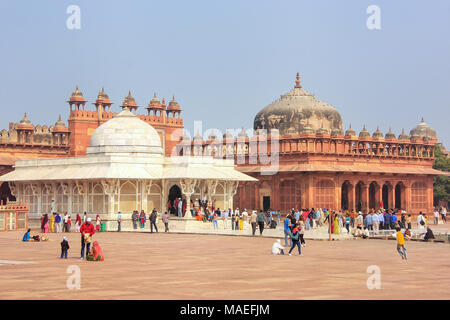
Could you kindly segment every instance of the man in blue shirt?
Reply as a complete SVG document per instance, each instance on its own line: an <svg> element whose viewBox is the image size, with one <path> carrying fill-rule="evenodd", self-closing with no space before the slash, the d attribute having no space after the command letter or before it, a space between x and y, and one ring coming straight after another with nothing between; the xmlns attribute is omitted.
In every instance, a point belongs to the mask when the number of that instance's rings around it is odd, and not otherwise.
<svg viewBox="0 0 450 320"><path fill-rule="evenodd" d="M291 239L289 237L291 231L290 226L291 224L290 219L290 215L288 214L285 219L284 222L284 227L285 241L285 245L286 247L291 246L290 241L291 243Z"/></svg>
<svg viewBox="0 0 450 320"><path fill-rule="evenodd" d="M370 214L368 214L365 219L366 219L366 225L368 230L373 230L373 222L372 215Z"/></svg>
<svg viewBox="0 0 450 320"><path fill-rule="evenodd" d="M397 220L397 218L394 211L393 213L392 211L391 220L391 229L394 229L395 228L395 224Z"/></svg>
<svg viewBox="0 0 450 320"><path fill-rule="evenodd" d="M299 220L301 212L300 214L300 211L297 210L294 215L294 216L297 222Z"/></svg>

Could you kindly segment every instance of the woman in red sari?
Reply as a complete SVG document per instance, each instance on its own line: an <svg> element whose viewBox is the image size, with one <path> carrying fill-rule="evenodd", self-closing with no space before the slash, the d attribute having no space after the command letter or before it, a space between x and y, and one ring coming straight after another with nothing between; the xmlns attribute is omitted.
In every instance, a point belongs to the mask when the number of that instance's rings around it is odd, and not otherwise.
<svg viewBox="0 0 450 320"><path fill-rule="evenodd" d="M141 210L140 217L140 227L143 228L145 227L146 218L146 214L145 214L144 210Z"/></svg>
<svg viewBox="0 0 450 320"><path fill-rule="evenodd" d="M80 228L82 223L81 222L81 218L79 214L77 214L76 218L75 229L76 227L76 232L80 232Z"/></svg>

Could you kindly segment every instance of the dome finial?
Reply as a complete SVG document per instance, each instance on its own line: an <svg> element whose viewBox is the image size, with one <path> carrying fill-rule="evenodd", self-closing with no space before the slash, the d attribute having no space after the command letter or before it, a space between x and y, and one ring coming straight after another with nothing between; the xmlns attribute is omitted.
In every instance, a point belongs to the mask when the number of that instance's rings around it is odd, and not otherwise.
<svg viewBox="0 0 450 320"><path fill-rule="evenodd" d="M424 123L424 118L422 116L421 123Z"/></svg>
<svg viewBox="0 0 450 320"><path fill-rule="evenodd" d="M296 79L296 83L295 88L302 88L301 84L300 86L300 81L299 72L297 72Z"/></svg>

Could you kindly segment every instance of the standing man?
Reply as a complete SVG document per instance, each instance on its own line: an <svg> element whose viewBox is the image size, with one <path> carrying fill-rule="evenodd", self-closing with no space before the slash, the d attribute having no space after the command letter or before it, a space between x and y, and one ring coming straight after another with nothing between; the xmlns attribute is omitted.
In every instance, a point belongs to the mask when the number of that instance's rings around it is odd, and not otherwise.
<svg viewBox="0 0 450 320"><path fill-rule="evenodd" d="M374 212L372 212L373 229L374 231L378 231L379 230L379 226L378 215Z"/></svg>
<svg viewBox="0 0 450 320"><path fill-rule="evenodd" d="M229 211L225 210L221 213L222 221L223 219L224 229L226 229L228 228L228 212Z"/></svg>
<svg viewBox="0 0 450 320"><path fill-rule="evenodd" d="M134 210L132 216L132 221L134 230L138 229L137 228L137 223L139 219L138 215L136 210Z"/></svg>
<svg viewBox="0 0 450 320"><path fill-rule="evenodd" d="M367 229L369 230L373 230L373 225L372 214L370 213L368 214L367 215L365 219L365 224Z"/></svg>
<svg viewBox="0 0 450 320"><path fill-rule="evenodd" d="M118 230L116 231L121 232L121 226L122 218L121 213L119 210L117 219L118 225Z"/></svg>
<svg viewBox="0 0 450 320"><path fill-rule="evenodd" d="M94 226L91 222L91 217L87 218L87 219L85 223L83 223L80 229L81 237L81 255L80 259L83 260L84 258L85 248L86 246L86 254L88 254L90 250L90 244L92 241L91 237L95 234L95 230Z"/></svg>
<svg viewBox="0 0 450 320"><path fill-rule="evenodd" d="M67 212L65 212L64 217L63 232L68 232L68 220L69 218Z"/></svg>
<svg viewBox="0 0 450 320"><path fill-rule="evenodd" d="M256 211L254 210L253 210L250 218L250 222L252 227L252 235L254 236L256 231L257 217Z"/></svg>
<svg viewBox="0 0 450 320"><path fill-rule="evenodd" d="M285 242L285 246L287 247L291 245L291 243L290 245L291 240L289 236L291 231L290 226L291 226L290 215L288 214L285 219L284 222L284 228Z"/></svg>
<svg viewBox="0 0 450 320"><path fill-rule="evenodd" d="M61 216L57 213L56 212L55 221L56 231L57 233L61 232Z"/></svg>
<svg viewBox="0 0 450 320"><path fill-rule="evenodd" d="M157 225L156 226L157 212L155 208L154 208L150 215L150 219L151 233L153 233L153 226L155 227L156 231L157 232L158 232Z"/></svg>
<svg viewBox="0 0 450 320"><path fill-rule="evenodd" d="M442 214L441 212L443 222L446 223L446 218L447 210L444 206L442 209Z"/></svg>
<svg viewBox="0 0 450 320"><path fill-rule="evenodd" d="M434 223L436 226L439 222L439 212L437 207L436 206L434 213Z"/></svg>
<svg viewBox="0 0 450 320"><path fill-rule="evenodd" d="M183 202L181 198L179 198L177 204L178 213L178 217L182 217L183 216L182 214Z"/></svg>
<svg viewBox="0 0 450 320"><path fill-rule="evenodd" d="M259 214L257 216L257 222L259 226L260 235L262 235L264 229L265 221L265 216L262 210L260 210Z"/></svg>
<svg viewBox="0 0 450 320"><path fill-rule="evenodd" d="M165 232L169 232L169 215L167 211L163 214L162 219L162 220L165 226Z"/></svg>

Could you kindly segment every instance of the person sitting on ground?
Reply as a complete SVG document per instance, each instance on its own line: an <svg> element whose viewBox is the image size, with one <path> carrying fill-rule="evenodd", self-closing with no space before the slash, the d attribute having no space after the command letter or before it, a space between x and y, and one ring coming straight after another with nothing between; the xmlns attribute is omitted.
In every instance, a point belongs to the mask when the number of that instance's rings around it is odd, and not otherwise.
<svg viewBox="0 0 450 320"><path fill-rule="evenodd" d="M272 254L277 255L284 255L284 248L281 244L281 242L279 238L273 245L272 248Z"/></svg>
<svg viewBox="0 0 450 320"><path fill-rule="evenodd" d="M367 239L369 236L369 232L368 228L365 227L363 233L362 232L362 237L363 239Z"/></svg>
<svg viewBox="0 0 450 320"><path fill-rule="evenodd" d="M93 241L93 246L86 258L87 261L104 261L104 256L102 250L97 241Z"/></svg>
<svg viewBox="0 0 450 320"><path fill-rule="evenodd" d="M408 229L406 229L404 233L405 238L409 240L410 238L411 240L412 235L410 230Z"/></svg>
<svg viewBox="0 0 450 320"><path fill-rule="evenodd" d="M26 233L24 235L22 240L23 242L27 242L30 241L31 237L30 233L31 231L31 229L28 229Z"/></svg>
<svg viewBox="0 0 450 320"><path fill-rule="evenodd" d="M435 239L434 235L430 227L427 226L427 230L425 236L424 235L424 240L426 241L430 239Z"/></svg>

